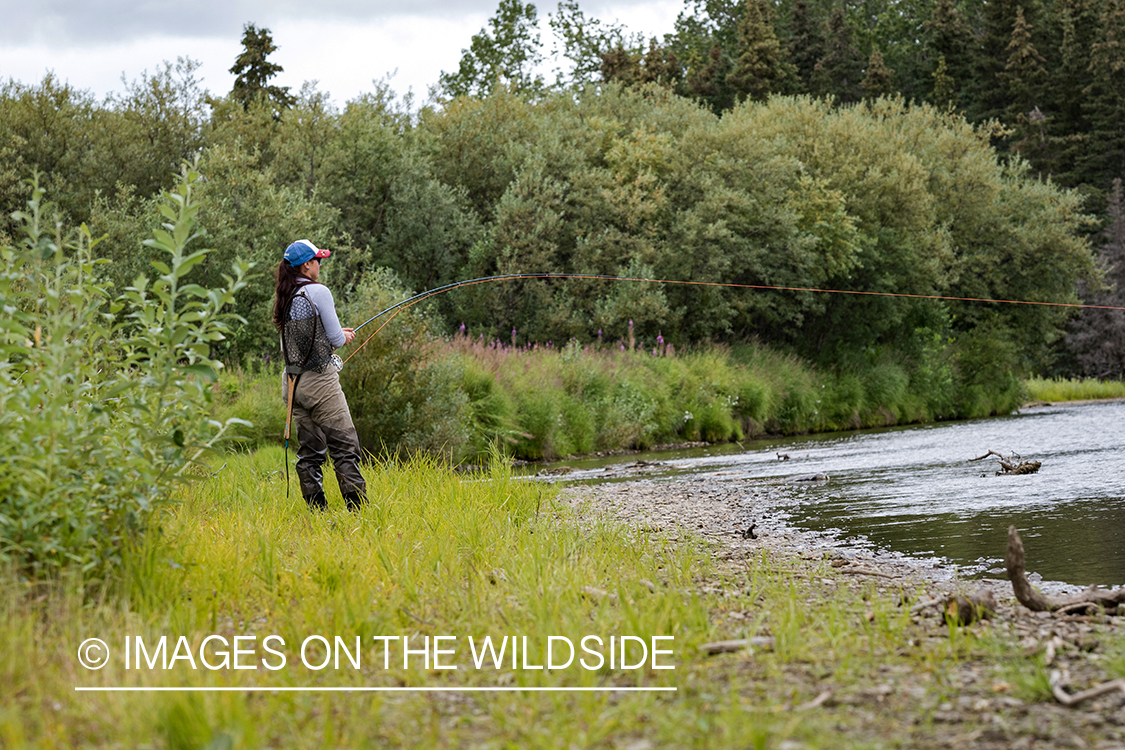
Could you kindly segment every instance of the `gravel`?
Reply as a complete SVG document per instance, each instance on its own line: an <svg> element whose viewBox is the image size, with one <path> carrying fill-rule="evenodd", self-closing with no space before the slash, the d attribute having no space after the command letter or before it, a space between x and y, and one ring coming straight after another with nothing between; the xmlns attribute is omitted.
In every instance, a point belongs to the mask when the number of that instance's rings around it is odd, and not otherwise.
<svg viewBox="0 0 1125 750"><path fill-rule="evenodd" d="M1031 659L1041 659L1047 670L1055 670L1071 692L1097 685L1115 676L1107 671L1108 653L1120 653L1124 617L1058 615L1031 612L1017 603L1007 580L966 580L947 561L912 557L793 527L786 520L800 493L792 483L724 479L723 472L667 478L644 477L660 467L649 461L613 468L613 483L570 485L561 489L560 501L574 509L581 522L605 517L651 534L661 534L674 543L695 535L713 557L718 577L740 574L738 562L765 551L795 567L824 571L826 559L830 573L803 578L810 598L821 598L854 580L875 581L881 594L890 597L907 593L923 639L949 641L942 613L944 602L953 595L992 595L997 603L994 616L973 628L990 628ZM1125 691L1118 690L1068 708L1045 696L1029 701L1014 696L995 659L982 654L955 664L943 678L941 691L929 687L932 675L917 673L896 674L903 665L888 665L889 675L873 675L870 685L838 686L832 700L811 710L844 712L853 742L883 744L873 734L885 733L888 720L895 728L893 745L915 747L1034 748L1088 747L1103 750L1125 750ZM824 686L801 675L801 664L786 671L786 683L806 681L813 696ZM1036 586L1052 597L1080 590L1065 584L1041 582ZM721 581L698 580L701 591L722 589Z"/></svg>

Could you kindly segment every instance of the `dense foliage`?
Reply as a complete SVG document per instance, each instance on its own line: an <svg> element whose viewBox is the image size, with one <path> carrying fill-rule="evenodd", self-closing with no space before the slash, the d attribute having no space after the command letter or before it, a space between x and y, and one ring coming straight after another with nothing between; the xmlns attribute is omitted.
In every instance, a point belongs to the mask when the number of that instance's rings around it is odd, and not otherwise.
<svg viewBox="0 0 1125 750"><path fill-rule="evenodd" d="M656 83L721 113L746 100L763 100L772 95L809 94L847 104L894 94L962 113L973 123L998 122L994 143L1028 158L1037 173L1102 197L1125 168L1125 5L1119 0L1000 0L984 3L961 0L874 0L842 4L833 0L687 0L673 31L651 40L585 16L574 1L562 2L549 17L568 69L558 71L558 83L570 85L614 81L629 85ZM513 33L519 22L536 13L535 4L505 0L485 31L463 53L460 70L441 79L447 95L485 89L497 80L533 93L543 90L542 82L508 73L501 60L535 58L543 44L537 36Z"/></svg>
<svg viewBox="0 0 1125 750"><path fill-rule="evenodd" d="M36 85L10 81L0 87L0 208L7 215L27 204L25 179L35 168L68 224L87 223L98 242L88 282L104 290L128 288L164 251L140 244L158 228L157 207L175 163L194 157L203 176L191 189L206 202L197 215L214 249L194 269L200 288L216 288L239 257L270 269L290 241L304 236L335 250L323 273L351 326L368 317L385 300L475 276L550 271L686 281L694 284L529 279L467 287L436 297L426 317L401 317L350 364L350 398L363 401L359 426L369 446L425 451L529 432L514 417L482 422L453 417L480 410L472 368L445 361L427 337L463 331L468 340L649 349L669 343L679 350L751 342L793 355L841 384L889 365L915 394L932 384L933 405L905 408L900 419L988 413L1012 403L1019 372L1111 372L1119 355L1092 356L1113 316L1086 316L1067 336L1068 308L935 300L935 296L1059 303L1118 293L1102 285L1092 248L1107 269L1120 264L1120 193L1110 192L1111 178L1125 170L1116 147L1118 0L1066 0L1048 8L1019 1L975 8L943 0L893 4L700 0L686 7L673 34L654 42L584 16L574 1L561 3L550 21L570 67L549 84L533 65L541 58L534 5L506 0L441 83L446 93L418 110L383 84L340 107L310 83L294 95L273 85L270 31L247 23L235 90L224 98L201 90L190 59L165 65L102 102L49 76ZM204 356L256 371L276 356L277 338L268 321L273 282L265 273L249 281L229 308L245 321L209 342ZM590 443L570 436L543 455ZM21 235L18 221L0 231Z"/></svg>
<svg viewBox="0 0 1125 750"><path fill-rule="evenodd" d="M701 441L711 443L969 417L1011 412L1026 398L1022 382L1005 372L981 382L982 353L976 340L947 347L931 346L915 360L900 356L869 357L833 371L817 369L798 357L782 354L758 344L699 347L685 353L661 341L641 350L616 341L581 345L574 340L561 347L470 338L460 333L441 340L427 334L427 316L412 314L391 324L345 365L341 378L364 448L381 457L429 453L457 463L488 463L497 450L516 459L538 461ZM246 432L247 447L278 446L283 416L278 403L279 372L267 367L259 371L240 367L222 375L216 386L215 415L220 420L234 417L254 423ZM364 300L395 300L393 286L365 288Z"/></svg>
<svg viewBox="0 0 1125 750"><path fill-rule="evenodd" d="M189 170L159 207L164 221L147 245L158 255L155 279L140 276L118 297L98 280L98 246L86 227L66 231L34 182L27 210L16 214L19 241L0 245L0 302L3 312L0 345L0 562L33 577L70 569L95 577L103 575L119 560L122 545L141 529L150 512L234 423L219 424L210 419L210 386L222 364L210 358L211 347L227 329L223 311L244 283L245 265L236 265L223 288L209 289L187 282L188 273L210 253L195 247L198 204L194 191L200 175Z"/></svg>
<svg viewBox="0 0 1125 750"><path fill-rule="evenodd" d="M425 112L414 127L385 89L337 111L324 95L306 86L297 104L275 121L270 102L215 109L200 162L208 206L202 215L217 253L200 271L212 286L236 256L268 265L287 242L304 235L339 248L331 265L353 282L380 265L393 269L409 289L420 290L473 275L542 271L596 273L698 281L1050 301L1074 300L1075 282L1093 268L1083 241L1080 199L1036 180L1022 163L998 163L985 135L940 110L888 100L842 108L806 97L748 101L722 117L657 87L635 91L614 87L543 96L533 102L502 89L483 99L459 99ZM678 345L701 339L738 341L752 335L831 363L866 347L912 347L935 331L944 336L984 329L1013 346L1011 365L1035 366L1065 320L1060 310L956 305L804 293L586 282L526 282L466 290L442 297L439 309L447 331L465 323L471 333L504 338L515 328L524 340L591 341L600 328L609 337L624 337L629 319L642 339L660 335ZM84 203L80 194L64 195L69 214L110 235L102 245L108 280L124 284L151 260L135 248L151 226L151 201L133 187L119 186ZM275 340L267 322L271 283L263 276L236 304L247 324L213 353L235 360L273 353Z"/></svg>

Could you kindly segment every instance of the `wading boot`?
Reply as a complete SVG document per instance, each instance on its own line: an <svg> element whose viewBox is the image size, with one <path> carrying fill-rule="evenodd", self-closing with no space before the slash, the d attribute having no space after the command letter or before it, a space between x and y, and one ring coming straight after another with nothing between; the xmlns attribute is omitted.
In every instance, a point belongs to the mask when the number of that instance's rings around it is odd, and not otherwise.
<svg viewBox="0 0 1125 750"><path fill-rule="evenodd" d="M306 495L305 500L311 510L316 511L327 511L327 503L325 494L323 490L322 490L310 495Z"/></svg>
<svg viewBox="0 0 1125 750"><path fill-rule="evenodd" d="M366 496L359 491L354 490L343 494L347 509L354 512L358 512L367 499Z"/></svg>

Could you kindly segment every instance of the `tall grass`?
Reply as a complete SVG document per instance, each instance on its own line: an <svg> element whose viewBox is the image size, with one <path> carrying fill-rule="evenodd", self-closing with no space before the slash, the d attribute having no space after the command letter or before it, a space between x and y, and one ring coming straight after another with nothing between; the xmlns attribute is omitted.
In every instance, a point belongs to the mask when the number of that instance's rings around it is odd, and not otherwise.
<svg viewBox="0 0 1125 750"><path fill-rule="evenodd" d="M960 389L953 369L900 361L891 356L870 357L853 366L831 370L817 369L804 360L753 343L735 347L709 346L678 352L663 346L647 351L595 345L518 346L458 336L424 343L431 361L418 366L418 373L441 373L441 377L400 378L399 388L409 388L411 408L403 410L399 399L370 389L348 395L368 450L380 455L400 455L423 451L452 458L454 462L483 463L494 449L523 460L552 460L569 456L687 442L722 443L769 435L835 431L1003 413L1020 405L1019 388L968 386ZM218 416L245 419L255 424L249 434L251 447L279 441L283 416L276 373L235 370L215 386ZM352 378L344 384L366 389L365 380ZM383 407L400 416L393 420L383 418Z"/></svg>
<svg viewBox="0 0 1125 750"><path fill-rule="evenodd" d="M0 576L0 638L8 645L0 658L5 699L0 705L0 733L5 747L103 745L185 747L436 746L570 747L644 740L659 747L775 746L787 738L816 747L853 745L836 734L841 714L830 708L796 722L778 709L816 696L826 679L836 686L864 685L877 665L896 663L937 670L972 647L972 636L956 645L915 649L909 612L870 587L823 590L816 583L835 574L829 566L751 555L740 567L718 570L685 529L656 535L602 521L579 524L572 510L555 502L554 489L514 479L499 461L484 480L467 480L429 461L365 467L371 503L356 516L334 494L327 513L312 516L295 492L287 500L279 450L230 457L225 468L186 487L178 504L160 517L161 532L143 537L128 553L119 583L99 596L64 583L30 589L10 575ZM473 669L465 637L529 636L531 664L543 664L542 644L553 634L577 639L585 635L671 635L675 670ZM100 671L83 670L74 659L79 642L97 636L118 650L128 634L151 644L167 634L170 651L181 634L196 652L207 635L283 636L287 666L280 670L191 669L184 661L167 670L124 669L119 653ZM676 693L614 695L583 693L75 693L76 685L152 687L437 686L675 686ZM458 635L457 670L424 669L418 657L404 670L398 654L386 670L371 636L410 636L414 648L427 636ZM364 640L361 668L310 670L300 664L299 643L311 634ZM702 642L754 635L774 635L775 649L709 658L697 649ZM884 716L877 731L894 733L896 718Z"/></svg>
<svg viewBox="0 0 1125 750"><path fill-rule="evenodd" d="M530 460L552 459L596 450L645 449L658 444L695 441L728 442L767 435L835 431L1008 412L1019 405L1019 394L1014 391L973 389L971 398L958 398L954 376L940 389L917 365L887 356L871 358L859 366L822 371L800 359L754 343L737 347L707 346L675 354L668 348L640 351L572 343L562 348L515 346L457 336L448 345L448 351L461 360L476 393L486 394L487 404L470 393L474 415L485 415L490 425L510 425L501 442L513 456ZM477 429L476 434L498 434Z"/></svg>
<svg viewBox="0 0 1125 750"><path fill-rule="evenodd" d="M1058 378L1050 379L1034 377L1027 380L1026 385L1029 398L1034 401L1068 401L1125 398L1125 381L1105 381L1094 379L1072 379Z"/></svg>

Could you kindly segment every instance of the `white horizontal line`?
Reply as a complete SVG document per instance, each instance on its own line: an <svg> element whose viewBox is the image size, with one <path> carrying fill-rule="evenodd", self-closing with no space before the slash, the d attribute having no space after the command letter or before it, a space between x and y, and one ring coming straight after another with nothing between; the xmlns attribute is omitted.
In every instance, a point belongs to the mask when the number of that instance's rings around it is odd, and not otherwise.
<svg viewBox="0 0 1125 750"><path fill-rule="evenodd" d="M289 686L267 687L262 686L248 687L199 687L185 686L163 687L88 687L76 686L74 691L81 692L670 692L678 691L678 687L515 687L497 686L463 687L300 687Z"/></svg>

